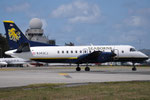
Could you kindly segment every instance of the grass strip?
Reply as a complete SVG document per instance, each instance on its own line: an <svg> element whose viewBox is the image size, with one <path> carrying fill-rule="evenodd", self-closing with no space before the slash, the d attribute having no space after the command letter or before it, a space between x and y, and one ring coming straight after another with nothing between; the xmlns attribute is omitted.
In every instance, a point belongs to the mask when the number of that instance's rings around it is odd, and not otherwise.
<svg viewBox="0 0 150 100"><path fill-rule="evenodd" d="M65 87L65 84L38 84L21 87L11 88L1 88L0 91L0 100L101 100L99 99L104 100L150 100L150 82L106 82L102 83L91 83L84 85L79 85L71 87Z"/></svg>

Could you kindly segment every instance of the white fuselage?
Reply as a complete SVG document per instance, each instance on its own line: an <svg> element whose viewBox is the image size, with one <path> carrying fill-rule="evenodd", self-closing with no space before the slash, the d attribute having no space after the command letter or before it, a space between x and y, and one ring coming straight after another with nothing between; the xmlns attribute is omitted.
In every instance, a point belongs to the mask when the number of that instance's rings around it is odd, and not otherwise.
<svg viewBox="0 0 150 100"><path fill-rule="evenodd" d="M52 60L60 59L58 60L58 64L61 59L76 59L80 56L84 54L88 54L93 52L96 51L109 52L114 51L115 55L116 53L115 59L126 59L125 62L128 58L131 59L145 59L149 57L147 56L141 52L136 50L135 49L134 47L127 45L101 45L103 46L98 45L92 46L92 45L90 46L42 46L34 47L30 47L30 52L14 53L17 50L12 50L5 52L5 53L14 57L17 57L27 59L33 60L38 59L51 59L52 61L52 62L50 60L49 63L52 63L54 61Z"/></svg>

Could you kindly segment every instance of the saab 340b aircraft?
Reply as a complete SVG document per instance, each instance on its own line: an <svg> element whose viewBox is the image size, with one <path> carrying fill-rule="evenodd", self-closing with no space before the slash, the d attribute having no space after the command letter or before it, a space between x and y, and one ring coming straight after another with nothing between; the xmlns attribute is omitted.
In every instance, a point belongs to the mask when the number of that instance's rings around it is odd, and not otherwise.
<svg viewBox="0 0 150 100"><path fill-rule="evenodd" d="M41 62L54 63L73 63L77 64L77 66L76 71L80 71L81 69L78 64L87 63L87 66L85 67L85 71L90 71L90 68L88 67L88 63L95 63L114 62L127 62L129 61L133 63L133 66L132 70L134 71L136 70L136 66L135 68L134 64L138 62L142 62L148 59L148 56L147 56L141 52L136 50L134 47L127 45L105 45L77 46L54 46L42 43L30 41L27 39L21 31L16 25L13 21L4 21L5 31L6 29L6 34L10 47L14 50L10 50L6 52L5 53L14 57L17 57L25 59L37 61Z"/></svg>

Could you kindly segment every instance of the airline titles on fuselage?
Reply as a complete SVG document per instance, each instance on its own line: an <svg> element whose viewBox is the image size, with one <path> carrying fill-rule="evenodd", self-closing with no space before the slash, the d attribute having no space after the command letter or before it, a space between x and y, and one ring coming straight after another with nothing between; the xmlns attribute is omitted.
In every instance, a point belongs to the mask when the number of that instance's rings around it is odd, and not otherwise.
<svg viewBox="0 0 150 100"><path fill-rule="evenodd" d="M91 51L99 51L108 50L112 50L112 47L88 47L88 50Z"/></svg>
<svg viewBox="0 0 150 100"><path fill-rule="evenodd" d="M48 52L32 52L33 55L48 55Z"/></svg>

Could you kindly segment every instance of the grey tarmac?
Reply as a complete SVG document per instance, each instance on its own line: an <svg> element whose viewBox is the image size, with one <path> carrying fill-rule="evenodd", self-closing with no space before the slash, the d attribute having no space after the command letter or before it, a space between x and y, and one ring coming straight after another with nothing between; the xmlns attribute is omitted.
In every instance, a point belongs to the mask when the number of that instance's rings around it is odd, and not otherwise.
<svg viewBox="0 0 150 100"><path fill-rule="evenodd" d="M136 68L139 70L133 72L131 69L131 67L117 67L113 66L109 67L91 67L91 71L88 72L84 71L84 67L81 68L83 69L79 72L75 71L76 66L72 67L35 67L27 68L29 67L21 68L4 68L0 69L0 88L9 87L13 87L24 86L32 84L54 83L63 83L72 84L76 83L78 84L96 82L106 82L125 81L150 81L150 67L140 67Z"/></svg>

